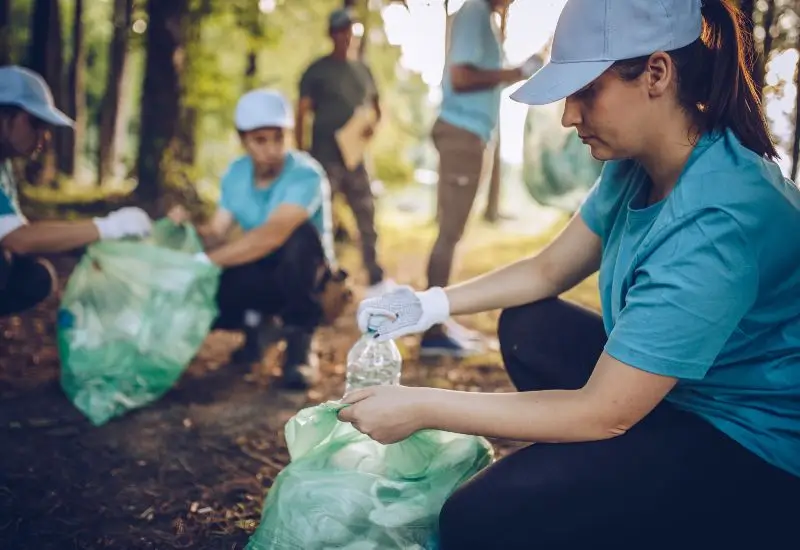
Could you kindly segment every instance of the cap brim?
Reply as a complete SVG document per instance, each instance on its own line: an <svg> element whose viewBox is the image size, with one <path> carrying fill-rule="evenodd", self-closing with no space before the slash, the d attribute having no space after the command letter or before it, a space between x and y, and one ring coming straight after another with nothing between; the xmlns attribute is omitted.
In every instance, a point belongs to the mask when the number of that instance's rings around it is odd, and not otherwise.
<svg viewBox="0 0 800 550"><path fill-rule="evenodd" d="M536 73L510 96L512 100L529 105L545 105L565 98L573 94L593 81L613 65L614 61L598 61L559 63L551 61Z"/></svg>
<svg viewBox="0 0 800 550"><path fill-rule="evenodd" d="M65 127L74 127L74 121L71 119L61 111L54 107L42 106L44 107L34 107L32 108L27 106L23 109L35 117L51 125Z"/></svg>

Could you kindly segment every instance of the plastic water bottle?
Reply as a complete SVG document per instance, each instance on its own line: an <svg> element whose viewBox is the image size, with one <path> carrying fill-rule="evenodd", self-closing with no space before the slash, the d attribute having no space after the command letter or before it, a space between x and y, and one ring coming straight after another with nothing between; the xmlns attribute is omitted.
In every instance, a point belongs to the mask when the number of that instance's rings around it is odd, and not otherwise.
<svg viewBox="0 0 800 550"><path fill-rule="evenodd" d="M347 368L345 393L361 388L378 385L398 385L400 381L402 365L402 357L396 344L391 340L381 342L376 340L372 331L368 331L356 342L350 350L347 357Z"/></svg>

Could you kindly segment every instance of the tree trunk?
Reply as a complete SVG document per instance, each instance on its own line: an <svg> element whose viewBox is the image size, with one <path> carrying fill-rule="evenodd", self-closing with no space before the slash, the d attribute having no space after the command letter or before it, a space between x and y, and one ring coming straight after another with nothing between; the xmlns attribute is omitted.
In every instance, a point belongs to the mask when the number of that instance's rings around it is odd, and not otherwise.
<svg viewBox="0 0 800 550"><path fill-rule="evenodd" d="M492 168L489 185L486 209L484 215L485 222L496 223L500 218L500 198L502 171L500 150L501 146L499 127L499 123L493 154ZM500 31L501 39L501 43L505 42L508 9L501 12L501 26Z"/></svg>
<svg viewBox="0 0 800 550"><path fill-rule="evenodd" d="M188 8L188 0L149 0L148 5L149 24L146 36L146 55L142 97L140 142L137 163L138 185L136 189L136 197L144 207L155 213L159 195L166 182L168 163L174 163L175 151L181 115L180 101L182 90L181 75L183 71Z"/></svg>
<svg viewBox="0 0 800 550"><path fill-rule="evenodd" d="M132 16L133 0L115 0L113 18L114 31L109 47L109 61L106 85L100 108L97 171L97 178L98 184L102 184L113 172L118 159L117 149L119 145L117 138L120 120L120 111L122 88L128 55L128 45Z"/></svg>
<svg viewBox="0 0 800 550"><path fill-rule="evenodd" d="M63 91L62 80L63 63L62 58L62 37L59 4L58 0L36 0L34 4L31 19L30 43L28 55L28 67L40 74L48 84L57 105L62 104ZM26 177L29 181L39 184L54 184L57 179L56 151L57 147L52 141L46 145L38 158L26 167ZM59 136L58 132L54 137L57 141Z"/></svg>
<svg viewBox="0 0 800 550"><path fill-rule="evenodd" d="M755 81L761 98L763 101L763 92L769 59L771 52L774 39L772 32L777 13L776 0L771 0L767 2L767 10L763 13L762 26L765 33L760 54L754 72Z"/></svg>
<svg viewBox="0 0 800 550"><path fill-rule="evenodd" d="M796 91L795 106L795 119L792 152L792 160L790 176L793 181L797 181L798 172L798 168L800 164L800 57L799 55L794 78ZM798 35L795 48L800 54L800 35ZM800 13L800 2L798 2L798 10Z"/></svg>
<svg viewBox="0 0 800 550"><path fill-rule="evenodd" d="M66 100L66 114L75 120L74 130L59 129L58 145L59 169L66 174L74 176L77 162L83 148L86 121L85 92L85 76L86 58L83 22L83 0L74 0L74 16L72 34L72 57L68 68L67 89L65 94Z"/></svg>
<svg viewBox="0 0 800 550"><path fill-rule="evenodd" d="M2 0L0 3L0 65L11 64L11 21L11 0Z"/></svg>

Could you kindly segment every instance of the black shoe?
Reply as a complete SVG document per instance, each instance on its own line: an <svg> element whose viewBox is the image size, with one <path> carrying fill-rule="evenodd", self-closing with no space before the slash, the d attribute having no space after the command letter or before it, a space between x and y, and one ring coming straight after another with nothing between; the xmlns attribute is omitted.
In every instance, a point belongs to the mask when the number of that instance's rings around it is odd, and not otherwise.
<svg viewBox="0 0 800 550"><path fill-rule="evenodd" d="M281 384L284 388L296 390L306 390L315 383L319 377L318 357L311 350L311 345L313 333L306 329L295 327L288 327L283 330L286 341L286 347L283 362L283 373Z"/></svg>
<svg viewBox="0 0 800 550"><path fill-rule="evenodd" d="M249 365L256 362L260 362L267 348L280 338L280 329L274 319L267 319L256 327L244 327L245 340L242 346L235 350L231 356L231 362L238 365Z"/></svg>
<svg viewBox="0 0 800 550"><path fill-rule="evenodd" d="M248 365L252 363L260 361L263 355L264 349L260 341L260 328L246 326L243 330L245 337L244 343L231 354L231 362L237 365Z"/></svg>

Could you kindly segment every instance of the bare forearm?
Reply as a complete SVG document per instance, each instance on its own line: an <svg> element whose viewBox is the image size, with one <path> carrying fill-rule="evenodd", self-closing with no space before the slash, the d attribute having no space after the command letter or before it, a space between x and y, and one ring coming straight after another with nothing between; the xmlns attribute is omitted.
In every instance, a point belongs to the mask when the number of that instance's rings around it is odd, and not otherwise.
<svg viewBox="0 0 800 550"><path fill-rule="evenodd" d="M450 286L446 290L450 305L450 310L453 315L471 314L496 309L503 309L517 306L555 296L562 291L559 286L545 276L537 262L537 258L533 257L522 260L462 283Z"/></svg>
<svg viewBox="0 0 800 550"><path fill-rule="evenodd" d="M5 237L2 242L3 247L19 255L47 253L56 253L72 250L89 244L98 240L100 236L96 226L91 220L71 222L49 221L38 222L20 227Z"/></svg>
<svg viewBox="0 0 800 550"><path fill-rule="evenodd" d="M613 420L603 418L582 390L553 390L533 392L488 394L425 388L428 393L420 413L424 428L460 433L531 442L569 442L592 441L610 438L622 432L615 431Z"/></svg>
<svg viewBox="0 0 800 550"><path fill-rule="evenodd" d="M511 69L485 70L462 66L453 72L452 77L453 88L458 92L467 92L483 90L493 88L505 84L511 84L521 79L519 70Z"/></svg>
<svg viewBox="0 0 800 550"><path fill-rule="evenodd" d="M275 239L256 231L251 231L241 237L223 245L208 254L209 259L215 264L222 267L229 267L249 263L264 257L280 247L281 243Z"/></svg>

